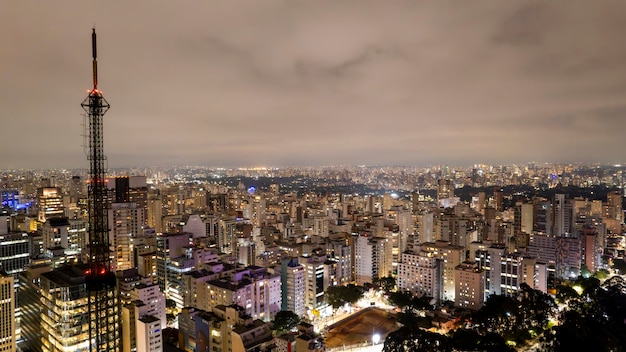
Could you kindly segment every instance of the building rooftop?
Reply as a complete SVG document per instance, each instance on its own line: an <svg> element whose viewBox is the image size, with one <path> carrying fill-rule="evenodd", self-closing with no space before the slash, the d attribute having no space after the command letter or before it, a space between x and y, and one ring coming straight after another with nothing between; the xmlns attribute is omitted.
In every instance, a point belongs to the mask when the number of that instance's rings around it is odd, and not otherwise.
<svg viewBox="0 0 626 352"><path fill-rule="evenodd" d="M140 320L140 321L147 324L151 323L158 322L161 320L152 315L146 315L138 319Z"/></svg>
<svg viewBox="0 0 626 352"><path fill-rule="evenodd" d="M85 283L85 272L88 268L86 265L81 264L77 265L67 265L48 272L42 273L41 276L45 278L59 286L67 287L72 286L83 284Z"/></svg>

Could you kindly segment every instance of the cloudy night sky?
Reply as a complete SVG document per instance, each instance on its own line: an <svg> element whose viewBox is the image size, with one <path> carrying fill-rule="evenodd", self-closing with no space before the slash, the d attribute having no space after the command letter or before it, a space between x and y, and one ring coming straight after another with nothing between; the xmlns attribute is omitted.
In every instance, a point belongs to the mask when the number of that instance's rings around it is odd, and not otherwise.
<svg viewBox="0 0 626 352"><path fill-rule="evenodd" d="M313 0L197 1L12 1L0 3L0 168L58 168L89 167L83 150L81 104L91 86L91 29L95 24L98 36L99 87L112 107L104 118L105 146L109 167L192 165L219 166L288 166L362 164L406 165L549 162L625 162L626 108L626 1L317 1Z"/></svg>

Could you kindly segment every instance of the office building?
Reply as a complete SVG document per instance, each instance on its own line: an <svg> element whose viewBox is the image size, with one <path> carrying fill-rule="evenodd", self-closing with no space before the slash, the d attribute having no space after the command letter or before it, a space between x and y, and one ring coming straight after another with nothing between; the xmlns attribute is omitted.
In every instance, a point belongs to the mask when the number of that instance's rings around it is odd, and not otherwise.
<svg viewBox="0 0 626 352"><path fill-rule="evenodd" d="M12 275L9 275L0 271L0 351L5 352L16 352L16 319L15 315L16 305L14 283L14 279Z"/></svg>
<svg viewBox="0 0 626 352"><path fill-rule="evenodd" d="M61 217L65 215L65 210L63 200L63 195L60 188L56 187L43 187L37 189L38 210L38 221L43 224L48 219L57 217Z"/></svg>
<svg viewBox="0 0 626 352"><path fill-rule="evenodd" d="M40 277L41 311L40 317L42 334L42 352L80 351L89 349L89 327L88 304L88 294L85 282L85 276L84 272L88 268L81 266L67 266L48 272L42 273Z"/></svg>

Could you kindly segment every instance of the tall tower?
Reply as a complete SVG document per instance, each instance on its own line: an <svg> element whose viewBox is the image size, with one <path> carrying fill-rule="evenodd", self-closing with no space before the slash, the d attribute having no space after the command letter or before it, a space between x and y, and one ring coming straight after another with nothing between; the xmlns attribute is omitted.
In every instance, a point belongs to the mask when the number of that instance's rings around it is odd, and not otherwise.
<svg viewBox="0 0 626 352"><path fill-rule="evenodd" d="M107 192L105 173L105 157L103 151L103 116L108 110L110 106L98 89L97 68L96 34L94 28L92 32L93 82L93 88L81 105L87 114L88 122L88 159L90 163L90 176L88 188L89 238L89 269L85 272L88 295L89 330L89 341L90 351L118 351L119 329L118 299L115 274L111 268L108 225Z"/></svg>

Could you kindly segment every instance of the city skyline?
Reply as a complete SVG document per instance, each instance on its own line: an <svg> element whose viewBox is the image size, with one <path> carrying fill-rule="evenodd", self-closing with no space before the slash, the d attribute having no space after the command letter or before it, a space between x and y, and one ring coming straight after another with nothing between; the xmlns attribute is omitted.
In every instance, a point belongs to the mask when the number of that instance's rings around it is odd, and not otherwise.
<svg viewBox="0 0 626 352"><path fill-rule="evenodd" d="M510 2L478 1L464 7L455 2L420 3L409 1L310 2L298 1L274 1L247 3L205 2L182 7L171 2L101 3L72 2L67 6L27 1L4 4L7 20L0 24L5 50L0 57L0 114L4 133L0 140L1 168L87 167L82 147L80 105L91 83L90 27L98 28L100 86L112 107L104 120L104 149L111 167L188 165L233 166L259 165L286 166L354 164L411 165L529 162L624 162L620 141L626 126L624 98L626 91L626 50L620 42L626 27L626 4L618 2Z"/></svg>

